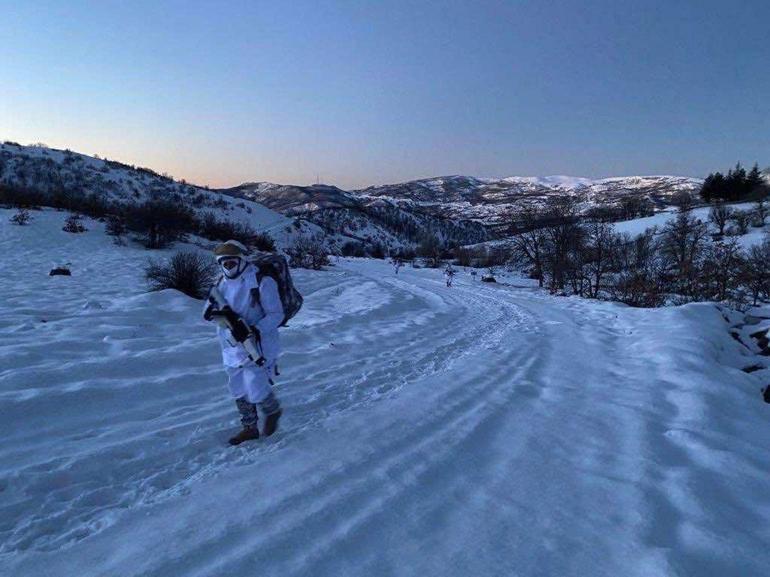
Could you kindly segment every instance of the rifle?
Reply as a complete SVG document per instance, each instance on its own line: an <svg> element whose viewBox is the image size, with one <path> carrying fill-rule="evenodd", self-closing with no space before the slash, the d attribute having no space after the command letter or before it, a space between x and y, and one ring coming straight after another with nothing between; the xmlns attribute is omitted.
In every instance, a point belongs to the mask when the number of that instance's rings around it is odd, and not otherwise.
<svg viewBox="0 0 770 577"><path fill-rule="evenodd" d="M229 331L233 339L243 347L250 359L258 366L263 366L266 361L260 351L258 334L241 318L237 315L227 303L220 291L215 285L209 292L208 299L209 304L203 316L207 320L216 320L218 324Z"/></svg>

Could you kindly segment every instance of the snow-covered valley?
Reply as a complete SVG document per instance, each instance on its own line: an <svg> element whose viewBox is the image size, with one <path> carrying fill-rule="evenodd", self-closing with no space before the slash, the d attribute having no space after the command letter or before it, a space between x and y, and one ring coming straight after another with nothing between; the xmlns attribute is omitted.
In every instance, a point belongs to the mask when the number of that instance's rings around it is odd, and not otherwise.
<svg viewBox="0 0 770 577"><path fill-rule="evenodd" d="M232 449L225 442L238 423L212 327L201 320L201 303L173 291L146 293L142 272L148 257L171 254L113 245L97 221L87 220L88 232L76 235L61 231L66 213L35 210L30 226L9 225L10 210L0 210L0 433L0 574L18 576L431 575L608 576L763 576L770 565L770 420L758 389L770 382L770 361L729 335L741 316L708 303L660 309L633 309L620 304L551 296L524 283L488 285L461 271L450 290L438 270L403 268L398 275L383 260L341 259L324 272L297 271L295 280L306 301L303 309L282 333L284 348L277 390L286 411L280 432L270 439ZM49 268L68 264L72 277L48 277ZM751 365L764 367L749 374L741 370Z"/></svg>

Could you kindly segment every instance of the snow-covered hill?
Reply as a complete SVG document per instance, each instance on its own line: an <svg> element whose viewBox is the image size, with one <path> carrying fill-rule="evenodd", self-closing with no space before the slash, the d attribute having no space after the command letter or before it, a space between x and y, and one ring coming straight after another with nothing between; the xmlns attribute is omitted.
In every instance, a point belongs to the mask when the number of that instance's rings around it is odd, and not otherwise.
<svg viewBox="0 0 770 577"><path fill-rule="evenodd" d="M509 224L521 211L529 208L540 209L550 198L566 196L573 197L578 201L583 212L598 207L616 207L629 198L642 200L659 209L670 205L673 198L680 193L697 194L702 184L702 179L672 176L641 176L609 178L596 180L563 176L537 177L512 177L501 179L486 179L463 176L449 176L367 188L355 192L362 197L382 197L396 200L402 203L414 203L426 210L430 209L454 218L473 219L491 225Z"/></svg>
<svg viewBox="0 0 770 577"><path fill-rule="evenodd" d="M622 233L627 233L633 236L640 234L653 227L662 228L669 222L676 218L677 212L673 210L667 210L650 217L635 219L614 224L615 231ZM744 249L760 243L770 234L770 222L763 227L757 226L749 227L747 234L734 236ZM708 223L710 207L701 207L693 209L692 215ZM748 212L755 210L755 203L738 203L729 205L732 210ZM718 231L715 225L709 223L712 231L715 235Z"/></svg>
<svg viewBox="0 0 770 577"><path fill-rule="evenodd" d="M548 201L560 197L574 197L582 213L597 208L620 210L623 203L632 200L646 204L648 212L670 206L674 197L682 193L695 195L703 184L701 179L667 176L625 177L596 180L563 176L538 177L511 177L503 179L487 179L464 176L449 176L348 191L327 185L293 186L261 182L250 183L222 191L233 196L251 199L288 216L302 215L327 230L397 249L416 244L426 232L450 243L472 244L506 235L510 226L525 209L542 210Z"/></svg>
<svg viewBox="0 0 770 577"><path fill-rule="evenodd" d="M247 224L257 231L269 233L281 246L290 246L297 237L324 233L318 227L303 220L295 221L250 199L238 199L159 174L147 168L131 166L117 161L98 158L65 150L52 149L42 146L24 146L6 142L0 145L0 185L12 186L51 195L87 197L93 196L110 203L139 203L151 199L164 199L187 206L200 216L210 212L219 219Z"/></svg>
<svg viewBox="0 0 770 577"><path fill-rule="evenodd" d="M329 185L297 186L264 183L251 183L221 191L238 198L248 198L288 216L301 216L310 220L330 234L339 234L369 247L382 246L394 251L413 249L427 237L434 237L449 245L476 243L489 238L489 233L484 225L469 219L445 217L440 211L426 210L411 203L406 204L388 198L360 196Z"/></svg>
<svg viewBox="0 0 770 577"><path fill-rule="evenodd" d="M7 142L0 145L0 184L14 185L55 194L61 191L87 195L94 194L114 202L140 202L146 199L159 196L190 205L198 211L215 211L239 222L247 222L259 230L267 230L287 225L291 222L284 216L257 203L245 201L236 202L231 197L158 174L150 169L128 165L115 161L93 157L66 150L59 150L38 146L21 146Z"/></svg>
<svg viewBox="0 0 770 577"><path fill-rule="evenodd" d="M741 316L708 304L648 310L574 298L555 298L535 289L485 285L461 272L448 290L438 270L403 268L397 277L382 260L343 260L326 272L296 271L306 306L282 334L285 349L277 389L286 410L281 430L269 440L232 449L225 441L237 424L212 327L200 321L201 304L172 291L146 294L141 276L147 251L111 245L98 222L86 220L89 232L74 236L60 231L66 215L55 211L35 212L31 226L8 225L9 209L0 212L0 435L0 575L26 576L307 576L410 575L464 577L469 575L682 577L692 575L763 577L770 565L770 459L768 406L761 402L758 389L770 380L769 358L730 337L729 328L745 321ZM72 277L47 277L49 266L70 263Z"/></svg>

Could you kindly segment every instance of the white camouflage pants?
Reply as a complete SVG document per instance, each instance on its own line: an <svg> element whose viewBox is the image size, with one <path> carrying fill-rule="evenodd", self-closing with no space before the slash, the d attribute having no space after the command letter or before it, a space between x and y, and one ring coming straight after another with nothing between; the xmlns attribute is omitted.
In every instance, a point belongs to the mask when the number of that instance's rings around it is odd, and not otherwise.
<svg viewBox="0 0 770 577"><path fill-rule="evenodd" d="M228 376L228 386L235 399L244 398L251 403L259 403L269 397L272 393L271 380L275 370L275 365L272 363L261 367L253 364L249 364L243 367L226 367L225 369Z"/></svg>

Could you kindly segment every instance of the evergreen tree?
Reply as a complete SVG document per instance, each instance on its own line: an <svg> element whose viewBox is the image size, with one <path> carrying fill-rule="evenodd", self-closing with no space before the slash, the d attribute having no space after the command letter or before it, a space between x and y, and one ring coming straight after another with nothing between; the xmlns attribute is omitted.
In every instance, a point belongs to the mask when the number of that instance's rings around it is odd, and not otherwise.
<svg viewBox="0 0 770 577"><path fill-rule="evenodd" d="M746 179L746 184L747 192L750 194L758 189L763 183L763 179L757 163L755 163L753 167L749 173Z"/></svg>

